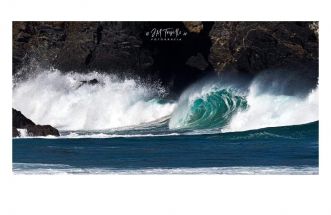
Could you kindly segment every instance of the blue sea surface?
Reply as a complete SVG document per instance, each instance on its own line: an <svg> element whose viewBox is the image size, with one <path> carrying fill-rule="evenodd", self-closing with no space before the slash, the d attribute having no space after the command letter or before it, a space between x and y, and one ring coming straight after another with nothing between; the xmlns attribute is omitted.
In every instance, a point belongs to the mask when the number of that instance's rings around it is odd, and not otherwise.
<svg viewBox="0 0 331 215"><path fill-rule="evenodd" d="M318 174L318 121L309 124L269 128L239 132L208 134L191 134L181 133L160 135L122 136L117 136L101 138L64 138L13 138L13 171L17 174L56 174L60 173L79 174Z"/></svg>

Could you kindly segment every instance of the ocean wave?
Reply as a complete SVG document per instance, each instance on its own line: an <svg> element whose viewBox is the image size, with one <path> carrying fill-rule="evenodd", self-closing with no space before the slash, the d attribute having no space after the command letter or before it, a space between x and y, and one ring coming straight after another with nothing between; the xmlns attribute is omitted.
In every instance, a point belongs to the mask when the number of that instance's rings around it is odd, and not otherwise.
<svg viewBox="0 0 331 215"><path fill-rule="evenodd" d="M171 114L176 104L170 101L165 103L162 98L166 92L159 83L145 84L131 78L121 79L114 75L104 74L93 72L87 74L71 73L64 74L57 70L44 71L30 78L14 83L13 94L13 107L23 112L29 118L38 124L50 124L60 130L77 130L108 129L136 125L161 119ZM91 80L97 80L92 83Z"/></svg>
<svg viewBox="0 0 331 215"><path fill-rule="evenodd" d="M56 127L68 138L101 138L169 135L169 133L190 134L209 134L242 131L271 127L303 124L311 122L318 121L318 100L319 88L314 89L307 95L290 95L277 92L277 88L282 89L281 83L274 84L266 90L264 88L269 86L259 78L251 82L248 86L242 87L230 80L223 81L218 80L201 82L194 84L182 93L177 102L163 99L165 91L158 83L148 85L132 79L119 79L115 76L94 72L86 74L72 73L64 74L57 70L49 70L28 79L17 82L13 89L13 106L22 112L38 124L50 124ZM96 84L89 84L88 80L98 80ZM28 135L22 129L20 132L26 139Z"/></svg>
<svg viewBox="0 0 331 215"><path fill-rule="evenodd" d="M269 90L264 91L260 89L262 84L258 81L253 81L247 89L237 89L237 86L220 82L216 84L213 82L208 82L202 85L194 85L182 94L174 111L170 119L169 126L170 129L198 129L219 128L219 131L224 132L244 131L262 128L304 124L318 120L318 87L314 89L307 95L288 95Z"/></svg>
<svg viewBox="0 0 331 215"><path fill-rule="evenodd" d="M245 97L235 90L230 87L223 87L215 85L208 85L198 89L190 90L184 93L180 98L176 108L173 113L168 124L170 129L198 129L217 128L221 128L226 125L227 125L233 115L237 112L246 110L248 105Z"/></svg>

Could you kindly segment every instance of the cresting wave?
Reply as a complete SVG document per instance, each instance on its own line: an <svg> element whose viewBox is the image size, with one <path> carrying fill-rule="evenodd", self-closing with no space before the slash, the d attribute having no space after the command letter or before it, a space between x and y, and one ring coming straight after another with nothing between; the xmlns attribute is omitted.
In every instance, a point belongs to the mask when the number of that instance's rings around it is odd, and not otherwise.
<svg viewBox="0 0 331 215"><path fill-rule="evenodd" d="M245 97L235 90L230 87L221 87L213 84L196 89L196 88L186 91L180 98L177 107L171 117L169 124L169 129L197 129L220 128L228 124L234 114L238 112L246 110L248 106Z"/></svg>
<svg viewBox="0 0 331 215"><path fill-rule="evenodd" d="M38 124L50 124L63 131L72 131L101 130L98 136L105 137L101 134L114 136L121 135L128 135L132 137L143 135L168 135L173 133L182 134L186 130L195 134L202 134L220 132L229 132L242 131L262 128L301 124L318 121L318 88L314 89L307 95L288 95L277 92L277 88L282 88L281 84L273 84L272 91L261 87L267 85L258 78L247 87L243 88L230 82L214 81L206 81L192 86L182 93L178 102L166 101L163 98L165 91L159 84L142 84L132 79L119 80L116 76L101 74L95 72L87 74L70 73L64 74L56 70L51 70L39 74L32 78L15 83L13 91L13 106L22 112ZM73 133L68 132L68 137L74 137ZM98 131L92 134L97 137ZM139 129L145 126L143 132ZM105 133L107 129L111 132Z"/></svg>
<svg viewBox="0 0 331 215"><path fill-rule="evenodd" d="M169 124L170 129L217 129L222 132L229 132L242 131L270 127L304 124L318 120L318 88L313 89L308 95L288 95L278 92L277 87L282 90L281 84L273 86L272 90L264 88L264 84L260 78L251 83L247 89L241 88L232 83L210 82L194 85L182 94L171 118Z"/></svg>

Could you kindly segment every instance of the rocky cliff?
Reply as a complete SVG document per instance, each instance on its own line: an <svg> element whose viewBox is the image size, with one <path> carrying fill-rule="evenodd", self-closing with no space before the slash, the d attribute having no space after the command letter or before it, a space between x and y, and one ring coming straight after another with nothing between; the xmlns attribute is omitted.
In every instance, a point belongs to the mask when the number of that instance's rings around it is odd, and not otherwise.
<svg viewBox="0 0 331 215"><path fill-rule="evenodd" d="M250 73L256 73L264 69L275 67L283 67L301 64L318 64L318 35L313 27L314 23L304 22L216 22L209 34L212 42L211 51L209 59L216 71L221 71L228 67L233 67L237 70Z"/></svg>
<svg viewBox="0 0 331 215"><path fill-rule="evenodd" d="M291 68L302 71L303 76L308 74L312 86L316 86L318 75L318 22L13 22L13 74L21 77L32 72L37 66L46 68L51 66L59 69L64 72L71 71L85 72L95 70L103 72L137 76L154 80L159 80L173 92L180 92L191 83L209 73L229 71L238 72L252 76L266 69L279 68ZM178 29L182 33L179 39L169 34L167 40L164 29Z"/></svg>

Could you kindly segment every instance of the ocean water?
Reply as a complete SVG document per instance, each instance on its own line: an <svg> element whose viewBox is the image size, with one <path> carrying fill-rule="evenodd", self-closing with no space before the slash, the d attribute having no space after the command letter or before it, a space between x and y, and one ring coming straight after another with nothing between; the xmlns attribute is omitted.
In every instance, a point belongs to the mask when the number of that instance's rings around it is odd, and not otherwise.
<svg viewBox="0 0 331 215"><path fill-rule="evenodd" d="M19 130L21 137L13 139L13 171L17 174L318 174L318 87L305 94L284 92L284 85L289 86L289 82L266 79L258 77L247 85L226 78L200 81L186 89L177 100L167 99L167 91L158 83L148 83L128 78L120 79L113 75L102 74L95 72L86 74L70 73L62 73L56 70L42 72L27 79L14 81L13 96L13 106L38 124L51 124L60 130L61 137L32 137L23 129ZM92 79L98 79L98 84L83 84Z"/></svg>
<svg viewBox="0 0 331 215"><path fill-rule="evenodd" d="M14 173L35 174L157 174L318 174L318 121L309 124L261 129L249 131L199 135L174 133L161 135L121 136L97 137L61 138L18 138L13 140L13 169Z"/></svg>

